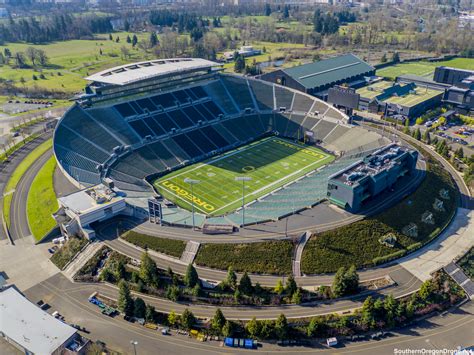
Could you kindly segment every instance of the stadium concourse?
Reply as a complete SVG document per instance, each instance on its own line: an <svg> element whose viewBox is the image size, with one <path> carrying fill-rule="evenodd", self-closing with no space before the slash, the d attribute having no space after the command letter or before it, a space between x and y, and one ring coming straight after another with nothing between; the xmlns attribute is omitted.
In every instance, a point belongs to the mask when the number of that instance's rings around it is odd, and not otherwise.
<svg viewBox="0 0 474 355"><path fill-rule="evenodd" d="M389 140L374 132L349 124L347 116L330 105L309 95L285 87L254 79L222 74L217 63L199 59L170 59L136 63L106 70L86 78L92 82L59 122L54 135L54 152L61 169L76 186L83 188L110 181L124 193L127 203L144 216L147 212L147 200L157 195L150 182L184 167L204 161L215 161L216 157L233 150L248 151L248 146L263 139L286 144L296 149L288 149L276 156L282 177L264 182L265 174L247 182L245 188L252 192L245 201L245 225L275 220L313 206L326 199L328 177L387 144ZM220 210L226 215L207 214L197 211L195 218L195 225L211 224L241 226L242 218L235 199L230 199L233 208ZM170 225L190 226L192 222L192 215L188 204L180 208L163 201L163 222ZM291 156L297 151L316 151L321 160L299 166L297 175L291 168ZM249 173L247 167L257 165L258 154L252 154L253 164L244 164L241 170L230 176ZM211 173L199 180L213 181ZM272 169L267 161L260 160L259 164ZM304 142L317 147L303 147ZM240 189L230 191L240 195ZM228 204L218 200L221 205Z"/></svg>

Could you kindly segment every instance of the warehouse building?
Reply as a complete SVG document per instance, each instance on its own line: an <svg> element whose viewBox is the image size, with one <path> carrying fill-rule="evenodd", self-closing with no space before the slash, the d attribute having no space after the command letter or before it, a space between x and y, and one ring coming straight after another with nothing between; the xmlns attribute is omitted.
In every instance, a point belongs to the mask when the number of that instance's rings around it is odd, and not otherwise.
<svg viewBox="0 0 474 355"><path fill-rule="evenodd" d="M454 105L456 109L459 113L470 114L474 113L474 71L470 70L465 70L447 67L437 67L434 76L434 80L441 83L450 84L451 86L447 88L443 98L444 102Z"/></svg>
<svg viewBox="0 0 474 355"><path fill-rule="evenodd" d="M0 335L10 344L26 354L82 354L87 343L77 332L74 328L53 317L31 302L22 295L13 285L6 288L0 289Z"/></svg>
<svg viewBox="0 0 474 355"><path fill-rule="evenodd" d="M406 174L410 174L415 171L418 154L418 152L393 143L386 146L357 162L329 177L327 195L330 202L351 212L358 212L369 199L374 197L393 186L398 179Z"/></svg>
<svg viewBox="0 0 474 355"><path fill-rule="evenodd" d="M436 82L441 83L452 85L455 85L461 82L466 78L470 76L474 75L474 71L454 68L450 67L441 66L435 68L434 76L433 80Z"/></svg>
<svg viewBox="0 0 474 355"><path fill-rule="evenodd" d="M348 54L290 68L280 69L269 73L263 74L260 78L263 80L289 87L313 95L326 101L328 94L328 90L336 85L344 85L348 87L356 88L365 85L375 74L375 68L371 66L353 54Z"/></svg>

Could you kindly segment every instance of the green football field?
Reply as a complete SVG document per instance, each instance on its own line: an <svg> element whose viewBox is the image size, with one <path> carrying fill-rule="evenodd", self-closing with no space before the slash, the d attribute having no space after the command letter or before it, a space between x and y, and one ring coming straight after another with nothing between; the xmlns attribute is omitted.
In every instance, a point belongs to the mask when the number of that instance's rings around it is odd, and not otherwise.
<svg viewBox="0 0 474 355"><path fill-rule="evenodd" d="M241 206L242 200L243 183L234 179L238 177L251 177L250 181L245 181L245 203L250 202L334 160L333 156L319 149L272 136L205 161L181 169L157 179L153 183L158 192L169 200L186 209L191 210L191 201L194 201L195 211L207 215L221 215L234 210ZM186 178L198 180L198 183L193 185L193 191L188 183L183 182Z"/></svg>

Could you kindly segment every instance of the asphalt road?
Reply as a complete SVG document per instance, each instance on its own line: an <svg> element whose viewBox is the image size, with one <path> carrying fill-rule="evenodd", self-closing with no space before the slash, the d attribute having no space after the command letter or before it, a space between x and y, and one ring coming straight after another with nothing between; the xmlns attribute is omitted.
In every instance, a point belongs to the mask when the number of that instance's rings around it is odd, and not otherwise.
<svg viewBox="0 0 474 355"><path fill-rule="evenodd" d="M193 354L226 353L246 353L250 351L238 349L239 351L221 346L220 342L213 341L202 343L181 335L162 336L159 332L148 329L136 324L127 323L120 317L110 318L101 314L98 308L86 301L89 294L88 285L73 284L60 275L57 280L53 278L35 286L24 293L34 303L41 299L52 306L48 313L58 310L65 317L67 322L78 324L85 327L91 332L84 335L94 340L99 339L103 341L114 350L127 354L134 354L129 341L138 341L137 354L178 354L189 353ZM394 336L377 341L369 341L358 343L346 343L336 349L329 349L324 345L315 343L312 347L282 347L272 344L265 344L254 352L289 354L298 353L312 353L322 351L338 353L393 354L395 349L454 349L458 346L474 346L474 304L470 302L444 315L429 318L415 325L392 332Z"/></svg>
<svg viewBox="0 0 474 355"><path fill-rule="evenodd" d="M26 144L16 151L10 156L8 161L0 164L0 191L2 195L8 191L3 190L13 172L21 162L29 153L46 140L50 138L52 133L48 132L39 137L32 141ZM7 238L3 228L0 228L0 240ZM0 212L3 216L3 200L0 204Z"/></svg>
<svg viewBox="0 0 474 355"><path fill-rule="evenodd" d="M27 205L27 200L30 187L34 179L45 163L49 160L52 155L52 151L48 150L33 163L21 178L13 195L10 214L10 235L14 241L31 235L29 227L26 209Z"/></svg>

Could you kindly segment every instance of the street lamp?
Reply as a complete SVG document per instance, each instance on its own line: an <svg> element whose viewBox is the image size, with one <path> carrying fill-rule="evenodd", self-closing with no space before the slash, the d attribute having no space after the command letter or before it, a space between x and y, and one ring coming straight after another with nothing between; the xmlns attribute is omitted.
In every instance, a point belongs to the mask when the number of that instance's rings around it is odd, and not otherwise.
<svg viewBox="0 0 474 355"><path fill-rule="evenodd" d="M136 349L136 345L138 345L138 342L133 340L129 342L131 343L129 344L132 344L134 349L134 353L135 355L137 354Z"/></svg>
<svg viewBox="0 0 474 355"><path fill-rule="evenodd" d="M193 186L196 184L200 183L200 180L196 180L188 178L186 178L185 177L184 182L189 184L191 187L191 191L192 209L192 220L193 230L195 230L195 218L194 213L195 215L194 201Z"/></svg>
<svg viewBox="0 0 474 355"><path fill-rule="evenodd" d="M251 181L252 179L251 177L243 176L239 177L235 177L235 181L242 181L242 227L244 227L245 223L245 209L244 205L245 191L245 181Z"/></svg>

